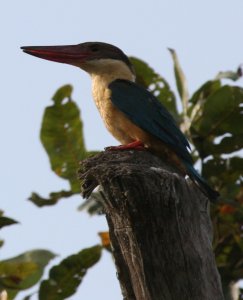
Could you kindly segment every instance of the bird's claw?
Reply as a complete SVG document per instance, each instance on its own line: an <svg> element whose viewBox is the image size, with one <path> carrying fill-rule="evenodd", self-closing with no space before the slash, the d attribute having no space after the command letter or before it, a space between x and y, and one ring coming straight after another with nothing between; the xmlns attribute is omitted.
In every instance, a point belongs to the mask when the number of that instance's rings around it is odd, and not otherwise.
<svg viewBox="0 0 243 300"><path fill-rule="evenodd" d="M147 149L145 148L143 143L139 141L136 141L125 145L113 146L106 147L105 150L108 151L125 150L136 150L143 151Z"/></svg>

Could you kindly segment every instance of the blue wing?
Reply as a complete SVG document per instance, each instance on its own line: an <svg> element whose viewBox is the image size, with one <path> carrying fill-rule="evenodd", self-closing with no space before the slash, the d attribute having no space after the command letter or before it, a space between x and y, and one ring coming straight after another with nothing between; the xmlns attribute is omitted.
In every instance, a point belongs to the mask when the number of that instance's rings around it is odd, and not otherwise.
<svg viewBox="0 0 243 300"><path fill-rule="evenodd" d="M130 81L119 79L110 83L109 87L111 91L111 100L113 104L129 118L132 122L145 131L153 135L169 146L180 157L187 162L192 163L192 160L188 150L190 146L186 138L177 126L172 116L168 111L158 100L153 94L144 88Z"/></svg>
<svg viewBox="0 0 243 300"><path fill-rule="evenodd" d="M111 91L111 100L113 104L129 118L132 122L145 131L153 135L169 146L182 160L188 172L188 174L198 185L205 194L213 201L215 201L219 195L218 192L214 191L193 167L192 159L188 150L190 147L186 138L177 126L171 114L167 110L152 93L135 83L125 80L118 79L110 83L109 87Z"/></svg>

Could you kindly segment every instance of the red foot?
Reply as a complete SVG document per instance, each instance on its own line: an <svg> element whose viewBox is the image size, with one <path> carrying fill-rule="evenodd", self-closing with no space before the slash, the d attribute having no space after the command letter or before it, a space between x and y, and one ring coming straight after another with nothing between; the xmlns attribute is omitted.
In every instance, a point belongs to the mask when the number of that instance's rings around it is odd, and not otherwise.
<svg viewBox="0 0 243 300"><path fill-rule="evenodd" d="M140 141L135 141L133 142L125 145L113 146L107 147L104 149L109 151L122 150L129 150L133 149L143 151L141 150L146 150L146 148L145 148L143 143Z"/></svg>

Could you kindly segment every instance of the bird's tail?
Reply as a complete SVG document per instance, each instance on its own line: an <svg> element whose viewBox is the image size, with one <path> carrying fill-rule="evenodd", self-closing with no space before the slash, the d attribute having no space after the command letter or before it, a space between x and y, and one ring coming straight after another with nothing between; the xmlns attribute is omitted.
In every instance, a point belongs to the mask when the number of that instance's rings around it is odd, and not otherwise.
<svg viewBox="0 0 243 300"><path fill-rule="evenodd" d="M192 181L196 183L196 184L200 189L212 202L216 202L217 198L219 197L219 193L210 187L206 180L199 174L193 166L188 163L184 162L188 172L188 174Z"/></svg>

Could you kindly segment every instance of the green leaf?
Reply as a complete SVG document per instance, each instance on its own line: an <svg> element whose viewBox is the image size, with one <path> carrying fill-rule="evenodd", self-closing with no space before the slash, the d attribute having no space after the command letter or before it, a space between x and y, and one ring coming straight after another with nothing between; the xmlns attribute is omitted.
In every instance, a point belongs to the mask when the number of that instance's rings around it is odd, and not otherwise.
<svg viewBox="0 0 243 300"><path fill-rule="evenodd" d="M237 209L235 214L231 214L226 217L219 214L218 212L217 233L221 236L217 243L214 247L216 255L216 259L218 268L224 282L227 279L228 282L233 281L237 281L242 279L243 273L243 261L242 257L243 243L241 236L240 228L242 221L242 210L239 205L239 212ZM238 213L241 213L241 216L236 216L240 214Z"/></svg>
<svg viewBox="0 0 243 300"><path fill-rule="evenodd" d="M76 104L72 101L71 96L72 88L69 84L60 88L53 97L54 104L46 108L44 113L41 130L41 135L40 135L42 143L49 157L52 170L60 177L68 180L70 184L72 192L78 193L80 189L80 185L76 175L77 171L78 162L87 157L87 155L83 135L83 126L80 117L80 111Z"/></svg>
<svg viewBox="0 0 243 300"><path fill-rule="evenodd" d="M0 249L4 244L4 240L0 240Z"/></svg>
<svg viewBox="0 0 243 300"><path fill-rule="evenodd" d="M188 109L188 114L190 121L191 124L194 124L195 120L197 120L202 114L204 104L207 100L208 97L214 93L221 87L221 83L220 80L210 80L203 84L193 95L189 101L190 105ZM189 133L192 133L193 129L189 130L192 131Z"/></svg>
<svg viewBox="0 0 243 300"><path fill-rule="evenodd" d="M202 105L201 109L198 112L194 119L193 125L191 129L192 136L194 143L202 158L204 158L212 154L221 153L230 153L240 149L242 144L243 126L239 126L239 124L243 124L243 89L239 87L227 86L227 85L218 89L212 94L207 99ZM224 138L217 144L216 139L220 137ZM227 133L228 136L223 136Z"/></svg>
<svg viewBox="0 0 243 300"><path fill-rule="evenodd" d="M39 292L39 300L60 300L65 299L75 293L87 271L91 267L99 261L101 256L102 247L99 245L89 248L85 249L81 251L77 254L72 255L63 260L59 265L52 267L49 273L49 279L42 281Z"/></svg>
<svg viewBox="0 0 243 300"><path fill-rule="evenodd" d="M200 131L203 135L207 136L211 134L217 135L226 134L224 133L241 134L243 131L243 127L238 125L243 123L243 113L242 115L243 107L240 105L243 104L243 88L228 86L224 86L210 96L205 104L202 117L198 123L198 127Z"/></svg>
<svg viewBox="0 0 243 300"><path fill-rule="evenodd" d="M243 121L243 107L240 105L243 104L243 88L228 86L224 86L209 97L204 106L203 114L198 123L197 126L202 135L207 136L211 134L217 135L221 135L226 133L239 134L243 134L243 126L239 126Z"/></svg>
<svg viewBox="0 0 243 300"><path fill-rule="evenodd" d="M203 174L204 174L208 177L212 177L214 176L218 178L218 179L222 179L226 181L233 181L233 182L237 181L242 174L243 172L243 158L235 156L236 157L228 158L224 158L216 157L212 159L207 160L207 161L203 166Z"/></svg>
<svg viewBox="0 0 243 300"><path fill-rule="evenodd" d="M188 91L186 78L182 69L180 65L178 57L174 49L170 49L169 47L170 54L171 53L174 64L174 70L177 88L182 101L183 111L184 116L187 116L188 103L189 97L189 93Z"/></svg>
<svg viewBox="0 0 243 300"><path fill-rule="evenodd" d="M50 206L54 205L58 202L63 198L68 198L78 193L75 193L71 191L66 191L62 190L62 191L50 193L49 198L44 198L40 196L36 193L32 193L28 200L29 200L37 206L40 207L46 206Z"/></svg>
<svg viewBox="0 0 243 300"><path fill-rule="evenodd" d="M222 199L226 201L229 199L235 199L240 192L241 188L241 181L243 166L243 158L235 156L236 157L229 158L215 157L204 162L202 168L202 173L203 177L207 178L211 182L213 186L217 186L219 188Z"/></svg>
<svg viewBox="0 0 243 300"><path fill-rule="evenodd" d="M221 87L221 83L220 80L210 80L203 84L192 96L190 100L191 103L195 104L199 102L200 101L201 103L205 101L206 101L207 98L215 92Z"/></svg>
<svg viewBox="0 0 243 300"><path fill-rule="evenodd" d="M239 66L236 71L229 71L219 72L217 76L216 77L217 81L219 78L219 80L224 79L229 79L235 81L236 81L241 78L243 74L242 67L243 66Z"/></svg>
<svg viewBox="0 0 243 300"><path fill-rule="evenodd" d="M134 57L130 57L130 61L131 61L135 69L136 77L136 82L141 85L148 89L157 97L159 101L165 105L167 109L171 112L176 119L178 119L178 114L176 106L176 101L175 96L166 80L152 69L148 64L143 61L139 59Z"/></svg>
<svg viewBox="0 0 243 300"><path fill-rule="evenodd" d="M54 104L61 105L62 105L63 100L67 98L70 99L71 99L71 95L73 90L73 87L70 85L65 85L61 87L55 92L55 93L52 98L52 100L56 103Z"/></svg>
<svg viewBox="0 0 243 300"><path fill-rule="evenodd" d="M218 144L214 144L205 142L204 145L204 150L205 148L208 154L209 152L212 156L213 155L229 154L235 151L241 150L243 147L243 138L242 133L241 135L237 135L225 136Z"/></svg>
<svg viewBox="0 0 243 300"><path fill-rule="evenodd" d="M12 224L17 224L18 222L13 219L0 215L0 229L4 227L5 226L14 225Z"/></svg>
<svg viewBox="0 0 243 300"><path fill-rule="evenodd" d="M7 290L10 300L20 291L29 288L34 285L39 281L42 276L45 267L55 256L52 252L45 250L32 250L24 253L16 257L6 260L0 261L0 288Z"/></svg>

